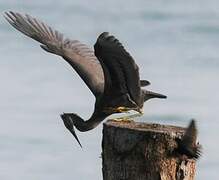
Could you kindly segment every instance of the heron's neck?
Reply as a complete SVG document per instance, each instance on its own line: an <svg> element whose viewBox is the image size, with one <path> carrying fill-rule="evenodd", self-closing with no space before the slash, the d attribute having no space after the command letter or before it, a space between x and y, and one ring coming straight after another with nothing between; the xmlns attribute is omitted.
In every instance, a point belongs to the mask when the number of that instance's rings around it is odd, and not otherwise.
<svg viewBox="0 0 219 180"><path fill-rule="evenodd" d="M108 115L104 113L99 114L93 113L93 114L90 119L85 121L85 119L84 121L81 117L77 116L78 117L74 118L74 124L76 128L80 131L85 132L83 131L88 131L95 128L96 127L105 119Z"/></svg>

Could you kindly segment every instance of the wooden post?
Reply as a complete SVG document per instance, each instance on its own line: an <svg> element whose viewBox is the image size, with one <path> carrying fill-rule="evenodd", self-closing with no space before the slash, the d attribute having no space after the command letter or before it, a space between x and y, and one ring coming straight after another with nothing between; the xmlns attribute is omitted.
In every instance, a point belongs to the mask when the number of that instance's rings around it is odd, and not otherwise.
<svg viewBox="0 0 219 180"><path fill-rule="evenodd" d="M185 128L164 125L144 123L128 122L121 122L110 120L104 123L103 132L103 139L102 146L103 150L102 154L103 162L103 180L194 180L195 172L195 161L190 159L181 158L173 151L177 146L176 137L181 137L185 131Z"/></svg>

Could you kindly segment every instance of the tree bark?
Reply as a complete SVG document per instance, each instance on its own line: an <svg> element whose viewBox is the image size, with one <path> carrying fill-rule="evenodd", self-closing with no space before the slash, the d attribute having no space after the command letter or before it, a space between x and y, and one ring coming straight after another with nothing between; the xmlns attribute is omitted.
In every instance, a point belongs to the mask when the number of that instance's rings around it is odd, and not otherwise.
<svg viewBox="0 0 219 180"><path fill-rule="evenodd" d="M121 122L110 120L104 123L103 132L102 151L103 165L103 180L193 180L195 175L195 161L190 159L182 158L182 156L174 152L177 146L176 137L180 138L186 130L180 127L146 123L126 122Z"/></svg>

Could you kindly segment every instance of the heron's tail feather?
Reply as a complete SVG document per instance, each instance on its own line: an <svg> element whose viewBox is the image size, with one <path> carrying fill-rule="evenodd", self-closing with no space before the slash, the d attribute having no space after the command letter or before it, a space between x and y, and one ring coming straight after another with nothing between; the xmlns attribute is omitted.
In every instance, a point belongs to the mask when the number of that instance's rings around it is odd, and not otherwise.
<svg viewBox="0 0 219 180"><path fill-rule="evenodd" d="M150 85L150 82L146 80L140 80L140 83L141 87L147 86Z"/></svg>
<svg viewBox="0 0 219 180"><path fill-rule="evenodd" d="M144 101L146 101L152 98L163 98L163 99L168 97L166 96L165 95L153 92L152 91L142 90L144 98Z"/></svg>

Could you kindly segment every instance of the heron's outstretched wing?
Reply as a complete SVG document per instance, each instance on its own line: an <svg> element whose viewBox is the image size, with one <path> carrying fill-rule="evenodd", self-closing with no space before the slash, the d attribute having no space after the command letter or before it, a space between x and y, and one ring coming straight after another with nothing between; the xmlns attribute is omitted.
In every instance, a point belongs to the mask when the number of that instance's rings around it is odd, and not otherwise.
<svg viewBox="0 0 219 180"><path fill-rule="evenodd" d="M22 15L18 13L12 12L6 12L5 15L6 20L15 28L24 34L32 38L41 43L42 43L41 47L48 52L56 54L62 56L76 71L84 81L89 88L93 93L96 96L103 93L104 89L104 77L102 68L93 51L84 44L76 40L71 40L62 36L64 35L60 33L44 23L28 15Z"/></svg>
<svg viewBox="0 0 219 180"><path fill-rule="evenodd" d="M135 64L134 60L131 56L124 48L122 44L113 36L109 35L109 33L105 32L99 36L95 45L94 44L95 54L99 60L106 68L111 79L111 85L110 90L122 94L128 93L133 101L137 104L139 105L140 103L141 90L140 87L139 70L138 66ZM106 80L105 87L107 87ZM107 79L106 75L105 76Z"/></svg>

